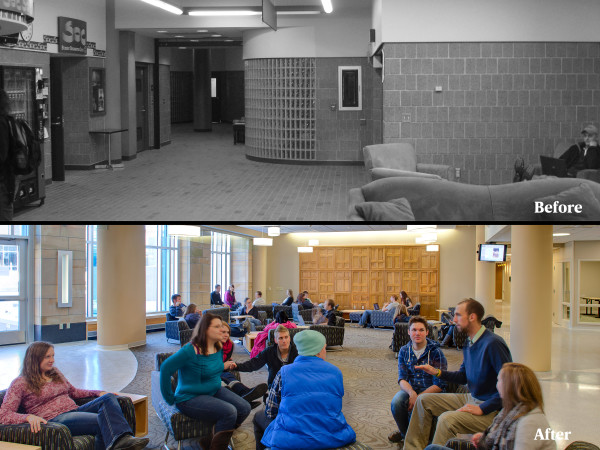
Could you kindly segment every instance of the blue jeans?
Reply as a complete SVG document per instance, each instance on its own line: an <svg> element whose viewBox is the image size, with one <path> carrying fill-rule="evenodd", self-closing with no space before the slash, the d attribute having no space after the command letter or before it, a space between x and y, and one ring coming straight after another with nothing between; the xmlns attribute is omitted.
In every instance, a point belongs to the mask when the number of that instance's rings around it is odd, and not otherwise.
<svg viewBox="0 0 600 450"><path fill-rule="evenodd" d="M362 326L369 324L371 321L371 316L372 310L366 310L363 314L359 322L359 325L364 325Z"/></svg>
<svg viewBox="0 0 600 450"><path fill-rule="evenodd" d="M430 444L424 449L427 450L452 450L451 448L440 445L434 444Z"/></svg>
<svg viewBox="0 0 600 450"><path fill-rule="evenodd" d="M393 397L391 404L391 410L392 414L403 437L405 437L409 425L411 414L408 410L409 400L409 394L401 390Z"/></svg>
<svg viewBox="0 0 600 450"><path fill-rule="evenodd" d="M230 333L231 337L243 338L244 337L246 333L246 329L243 328L242 325L236 324L230 324Z"/></svg>
<svg viewBox="0 0 600 450"><path fill-rule="evenodd" d="M262 322L260 320L253 318L248 318L248 319L250 322L252 331L256 331L256 326L258 326L262 325Z"/></svg>
<svg viewBox="0 0 600 450"><path fill-rule="evenodd" d="M226 388L221 387L214 396L206 395L200 395L189 400L182 402L176 404L177 408L184 414L192 418L215 424L215 433L235 429L247 418L251 411L250 405L248 402Z"/></svg>
<svg viewBox="0 0 600 450"><path fill-rule="evenodd" d="M95 435L95 446L96 450L103 450L111 447L122 435L127 434L133 435L132 431L124 416L116 396L109 393L93 400L79 407L75 410L58 415L49 421L63 424L68 427L73 436L86 435Z"/></svg>

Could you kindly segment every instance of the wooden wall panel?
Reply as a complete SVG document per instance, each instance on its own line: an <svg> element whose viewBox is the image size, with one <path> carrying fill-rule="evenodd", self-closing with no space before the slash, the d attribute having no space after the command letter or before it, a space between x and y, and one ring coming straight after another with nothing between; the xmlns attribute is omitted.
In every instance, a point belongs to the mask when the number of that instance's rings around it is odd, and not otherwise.
<svg viewBox="0 0 600 450"><path fill-rule="evenodd" d="M413 300L413 304L420 301L422 314L427 318L436 319L439 315L435 309L439 309L439 252L426 252L425 246L392 246L316 247L314 254L300 254L300 289L309 291L313 302L319 303L331 298L343 309L371 309L373 303L384 304L392 294L398 295L401 290L405 290Z"/></svg>

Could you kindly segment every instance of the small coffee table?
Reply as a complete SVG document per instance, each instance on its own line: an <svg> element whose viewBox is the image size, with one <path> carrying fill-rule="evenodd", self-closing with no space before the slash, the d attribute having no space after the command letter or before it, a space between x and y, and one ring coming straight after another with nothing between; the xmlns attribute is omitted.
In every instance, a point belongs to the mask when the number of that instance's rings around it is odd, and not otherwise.
<svg viewBox="0 0 600 450"><path fill-rule="evenodd" d="M31 445L20 444L1 441L0 442L0 450L41 450L42 448L41 446Z"/></svg>
<svg viewBox="0 0 600 450"><path fill-rule="evenodd" d="M136 425L135 436L138 437L144 436L148 434L148 397L144 395L133 394L127 393L117 393L117 395L125 396L130 398L133 402L135 415L136 419Z"/></svg>
<svg viewBox="0 0 600 450"><path fill-rule="evenodd" d="M251 352L254 345L255 340L259 333L260 332L250 332L245 335L243 339L244 348L250 353Z"/></svg>

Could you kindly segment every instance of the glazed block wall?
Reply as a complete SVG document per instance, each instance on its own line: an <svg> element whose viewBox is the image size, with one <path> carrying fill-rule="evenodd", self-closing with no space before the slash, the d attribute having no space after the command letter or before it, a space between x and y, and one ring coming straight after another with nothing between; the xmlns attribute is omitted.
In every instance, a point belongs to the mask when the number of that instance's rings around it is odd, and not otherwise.
<svg viewBox="0 0 600 450"><path fill-rule="evenodd" d="M383 91L383 123L384 143L409 142L415 146L419 162L445 164L462 169L460 181L472 184L496 184L512 182L514 158L522 154L528 164L539 163L539 154L552 155L558 142L576 142L583 124L591 122L597 125L600 115L600 43L533 42L529 43L482 43L398 43L384 44L385 72ZM442 86L442 92L435 92L436 86Z"/></svg>

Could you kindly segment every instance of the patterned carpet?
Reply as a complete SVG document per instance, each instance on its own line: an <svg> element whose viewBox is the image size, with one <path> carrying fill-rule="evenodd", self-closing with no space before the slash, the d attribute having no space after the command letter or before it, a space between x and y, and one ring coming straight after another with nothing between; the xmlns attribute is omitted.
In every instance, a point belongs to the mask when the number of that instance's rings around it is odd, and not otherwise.
<svg viewBox="0 0 600 450"><path fill-rule="evenodd" d="M345 394L343 404L343 412L348 422L356 432L358 440L374 449L395 448L387 439L388 433L394 430L395 424L390 412L390 401L397 391L397 361L389 347L393 333L392 329L367 329L359 328L355 325L347 325L346 329L343 349L327 351L327 360L341 369L344 376ZM161 352L173 352L179 350L179 345L166 343L164 332L147 334L147 345L131 349L138 361L138 371L136 377L123 391L150 396L150 373L154 367L154 354ZM251 450L255 448L252 421L253 416L258 407L234 434L235 450ZM166 428L161 423L149 401L149 449L160 448L166 434ZM266 381L268 371L264 368L257 372L241 374L243 382L249 386ZM462 361L462 352L452 349L444 351L451 370L458 369ZM236 344L233 360L244 361L249 358L248 353ZM192 449L200 448L196 442L185 442L185 448ZM170 438L168 443L170 448L176 448L176 443Z"/></svg>

